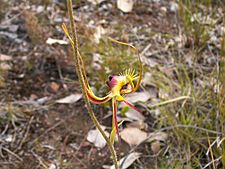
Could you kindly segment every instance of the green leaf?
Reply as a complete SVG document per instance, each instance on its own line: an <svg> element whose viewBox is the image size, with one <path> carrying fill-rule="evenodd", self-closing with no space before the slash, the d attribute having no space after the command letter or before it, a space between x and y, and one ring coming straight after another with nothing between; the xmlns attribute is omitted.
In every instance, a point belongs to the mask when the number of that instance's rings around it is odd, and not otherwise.
<svg viewBox="0 0 225 169"><path fill-rule="evenodd" d="M129 108L128 106L124 106L120 111L121 112L121 116L125 116L126 112L130 109Z"/></svg>

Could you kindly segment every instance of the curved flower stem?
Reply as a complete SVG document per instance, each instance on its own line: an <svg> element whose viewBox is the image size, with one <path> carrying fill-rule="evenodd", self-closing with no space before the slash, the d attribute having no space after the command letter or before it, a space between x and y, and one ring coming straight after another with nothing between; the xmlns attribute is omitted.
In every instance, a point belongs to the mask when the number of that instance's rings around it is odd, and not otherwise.
<svg viewBox="0 0 225 169"><path fill-rule="evenodd" d="M83 74L84 70L83 72L82 64L83 62L80 54L78 45L76 29L73 16L72 0L67 0L67 5L69 16L70 24L72 35L72 39L73 43L71 43L71 44L73 51L73 56L75 65L75 69L78 76L79 82L80 83L83 95L87 108L89 114L96 127L102 135L103 137L106 141L110 150L114 162L115 168L115 169L119 169L117 161L117 157L116 152L113 145L110 141L110 140L107 136L104 131L101 127L93 111L90 103L87 96L85 88L85 83L86 81L85 76L87 76Z"/></svg>

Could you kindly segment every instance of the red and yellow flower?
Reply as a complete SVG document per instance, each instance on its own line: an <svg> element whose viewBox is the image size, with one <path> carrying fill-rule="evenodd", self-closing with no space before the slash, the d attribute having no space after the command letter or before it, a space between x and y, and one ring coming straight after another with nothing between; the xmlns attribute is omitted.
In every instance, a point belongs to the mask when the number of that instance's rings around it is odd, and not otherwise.
<svg viewBox="0 0 225 169"><path fill-rule="evenodd" d="M117 118L117 101L119 102L123 102L129 106L131 108L139 112L142 112L139 110L126 100L124 96L127 94L134 92L137 90L140 84L142 76L142 68L141 66L139 75L136 74L134 70L129 69L118 75L109 76L109 78L107 82L107 84L109 88L109 93L104 97L97 97L93 92L89 86L90 85L86 85L86 93L90 101L96 104L100 104L105 103L111 100L112 100L113 113L112 124L112 128L114 128L115 127L117 135L119 136L119 132ZM134 83L136 80L136 84Z"/></svg>

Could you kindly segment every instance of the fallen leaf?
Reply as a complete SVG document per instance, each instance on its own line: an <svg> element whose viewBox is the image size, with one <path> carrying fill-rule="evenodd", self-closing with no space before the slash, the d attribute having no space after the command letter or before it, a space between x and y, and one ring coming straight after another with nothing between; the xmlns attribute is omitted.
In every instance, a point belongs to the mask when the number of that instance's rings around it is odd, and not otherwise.
<svg viewBox="0 0 225 169"><path fill-rule="evenodd" d="M72 94L68 96L63 98L56 101L56 103L66 103L67 104L74 103L81 99L82 95L83 94L76 93L78 94Z"/></svg>
<svg viewBox="0 0 225 169"><path fill-rule="evenodd" d="M148 126L143 120L139 121L134 121L130 123L127 124L128 129L129 128L134 127L132 128L137 128L143 130L147 130Z"/></svg>
<svg viewBox="0 0 225 169"><path fill-rule="evenodd" d="M141 121L145 120L145 118L141 113L136 111L137 110L129 109L125 114L125 116L133 121L135 120L136 121Z"/></svg>
<svg viewBox="0 0 225 169"><path fill-rule="evenodd" d="M148 135L147 133L137 128L125 128L121 133L121 138L127 143L131 146L139 145L141 143L145 140L147 139Z"/></svg>
<svg viewBox="0 0 225 169"><path fill-rule="evenodd" d="M8 61L12 60L12 56L7 55L3 54L0 54L0 61Z"/></svg>
<svg viewBox="0 0 225 169"><path fill-rule="evenodd" d="M130 166L139 158L140 158L141 153L136 152L132 152L134 153L131 153L119 160L118 164L120 169L126 169ZM115 169L115 166L114 165L109 168L111 169Z"/></svg>
<svg viewBox="0 0 225 169"><path fill-rule="evenodd" d="M36 102L38 103L36 104L43 104L47 102L50 98L46 96L46 97L39 98Z"/></svg>
<svg viewBox="0 0 225 169"><path fill-rule="evenodd" d="M63 45L67 45L69 43L66 41L57 39L49 38L46 40L46 43L50 45L58 43L59 44Z"/></svg>
<svg viewBox="0 0 225 169"><path fill-rule="evenodd" d="M145 102L149 100L150 96L151 95L147 92L143 91L142 92L138 92L132 93L126 96L126 100L132 103L141 102Z"/></svg>
<svg viewBox="0 0 225 169"><path fill-rule="evenodd" d="M123 12L128 13L126 12L131 12L133 8L134 2L133 0L117 0L117 8L121 10Z"/></svg>
<svg viewBox="0 0 225 169"><path fill-rule="evenodd" d="M102 135L99 131L98 129L93 129L95 130L91 130L88 132L87 139L87 140L95 145L95 147L102 148L106 145L106 142ZM106 131L104 131L105 133L108 137L109 135L110 134ZM105 130L106 127L102 126L101 126L103 130Z"/></svg>
<svg viewBox="0 0 225 169"><path fill-rule="evenodd" d="M13 67L9 64L2 62L4 63L0 63L0 69L3 70L8 71L6 70L11 70L12 68Z"/></svg>
<svg viewBox="0 0 225 169"><path fill-rule="evenodd" d="M157 141L165 141L168 137L168 135L164 132L152 132L154 133L149 133L148 136L148 141L147 139L148 142Z"/></svg>

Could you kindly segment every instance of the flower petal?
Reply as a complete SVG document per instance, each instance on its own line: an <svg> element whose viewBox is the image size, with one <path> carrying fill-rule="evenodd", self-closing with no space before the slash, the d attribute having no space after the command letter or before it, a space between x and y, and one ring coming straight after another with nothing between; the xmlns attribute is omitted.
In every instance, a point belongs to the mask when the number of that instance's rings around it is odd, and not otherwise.
<svg viewBox="0 0 225 169"><path fill-rule="evenodd" d="M132 104L128 102L125 100L122 101L126 104L131 108L140 113L143 113L141 111Z"/></svg>
<svg viewBox="0 0 225 169"><path fill-rule="evenodd" d="M91 102L92 102L96 104L102 104L109 101L111 99L110 95L111 97L111 93L104 97L99 97L95 96L95 95L92 91L91 89L87 89L86 87L86 92L87 96Z"/></svg>
<svg viewBox="0 0 225 169"><path fill-rule="evenodd" d="M138 66L140 66L139 70L140 68L139 73L139 74L137 82L135 88L133 90L134 93L138 88L140 85L142 78L143 71L143 67L139 53L138 52L138 56L140 65Z"/></svg>
<svg viewBox="0 0 225 169"><path fill-rule="evenodd" d="M116 133L118 137L119 143L121 139L120 138L118 125L117 116L117 107L116 100L114 97L112 100L113 112L112 127L112 131L115 127L116 131ZM112 137L111 141L113 139Z"/></svg>
<svg viewBox="0 0 225 169"><path fill-rule="evenodd" d="M115 75L109 77L109 81L107 81L107 84L109 87L111 89L118 84L118 82L117 77L119 76L113 76Z"/></svg>
<svg viewBox="0 0 225 169"><path fill-rule="evenodd" d="M116 128L115 125L112 129L110 136L110 140L111 144L114 144L114 142L116 134ZM124 121L123 119L118 125L118 127L121 126Z"/></svg>

